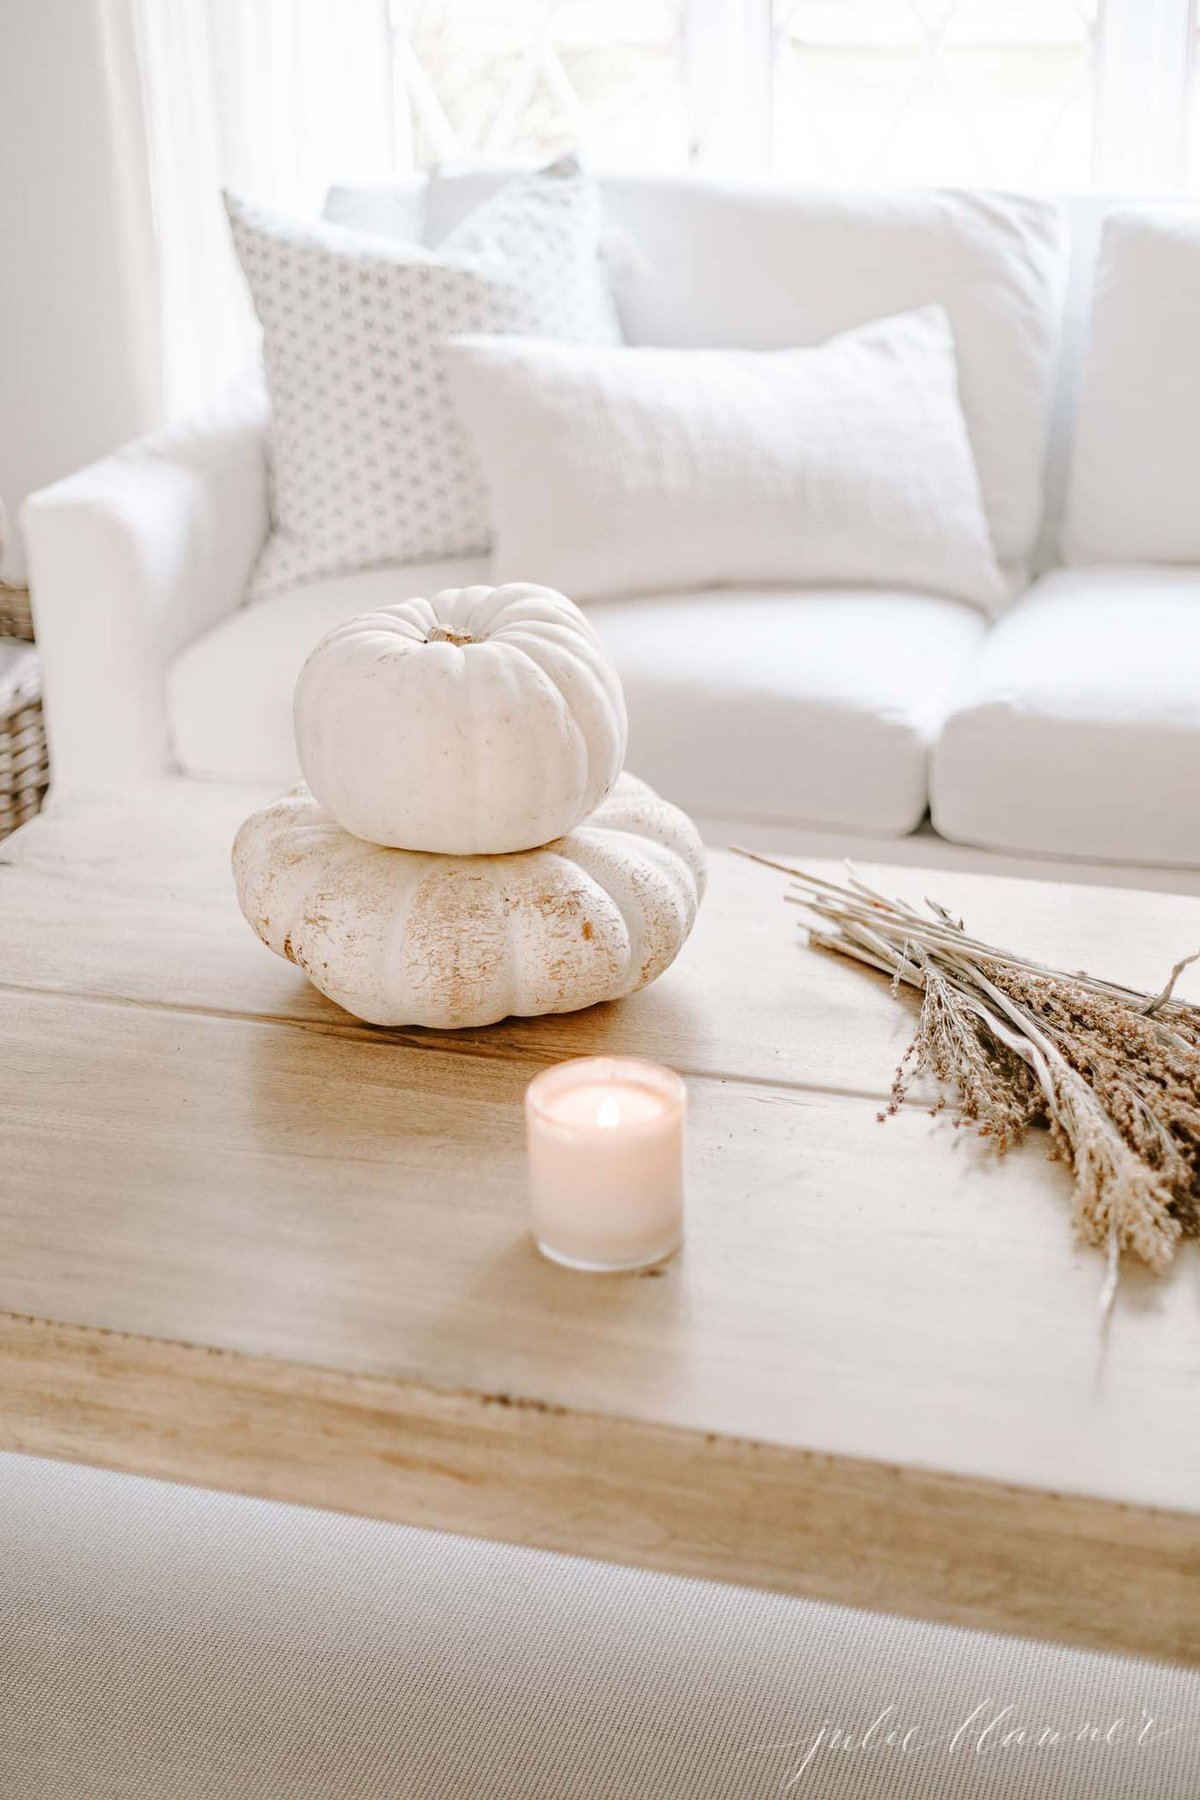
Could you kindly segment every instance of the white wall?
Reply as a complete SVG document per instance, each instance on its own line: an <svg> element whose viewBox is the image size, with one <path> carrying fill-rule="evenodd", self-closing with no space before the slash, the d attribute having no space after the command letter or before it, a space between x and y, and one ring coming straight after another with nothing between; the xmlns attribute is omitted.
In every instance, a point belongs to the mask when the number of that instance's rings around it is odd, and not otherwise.
<svg viewBox="0 0 1200 1800"><path fill-rule="evenodd" d="M138 169L139 109L118 104L114 97L130 74L120 55L121 36L102 37L102 8L117 26L120 9L109 0L0 0L0 500L8 520L8 546L0 561L0 579L18 583L23 566L15 530L16 511L25 494L96 457L156 421L159 409L158 354L153 329L156 305L135 251L146 174Z"/></svg>

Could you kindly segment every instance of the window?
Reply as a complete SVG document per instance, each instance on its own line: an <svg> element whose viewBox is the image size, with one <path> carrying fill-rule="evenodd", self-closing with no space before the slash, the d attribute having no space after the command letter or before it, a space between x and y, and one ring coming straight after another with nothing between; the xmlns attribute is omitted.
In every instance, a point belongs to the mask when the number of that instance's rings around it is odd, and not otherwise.
<svg viewBox="0 0 1200 1800"><path fill-rule="evenodd" d="M576 145L607 166L680 166L688 160L688 124L684 78L684 0L431 0L412 0L393 9L392 38L400 155L419 167L440 159L546 157Z"/></svg>
<svg viewBox="0 0 1200 1800"><path fill-rule="evenodd" d="M122 111L141 105L148 147L167 392L172 411L194 404L245 358L250 318L218 197L222 185L288 211L316 211L333 181L387 181L442 160L540 161L577 146L597 167L708 171L818 185L894 182L1200 193L1200 0L252 0L129 0L136 58L112 57L113 70L137 73Z"/></svg>
<svg viewBox="0 0 1200 1800"><path fill-rule="evenodd" d="M823 168L829 180L888 181L1077 186L1089 179L1094 106L1095 0L964 0L957 5L925 0L897 6L893 0L777 0L774 123L775 165L789 171Z"/></svg>
<svg viewBox="0 0 1200 1800"><path fill-rule="evenodd" d="M1200 183L1200 42L1195 0L389 0L397 160L408 167L446 158L531 158L578 145L600 164L663 169L699 165L821 183L934 182L1063 188L1097 185L1161 190Z"/></svg>
<svg viewBox="0 0 1200 1800"><path fill-rule="evenodd" d="M1188 123L1188 137L1186 167L1188 187L1194 190L1200 189L1200 9L1192 22L1193 32L1191 43L1190 66L1187 77L1189 93L1185 109Z"/></svg>

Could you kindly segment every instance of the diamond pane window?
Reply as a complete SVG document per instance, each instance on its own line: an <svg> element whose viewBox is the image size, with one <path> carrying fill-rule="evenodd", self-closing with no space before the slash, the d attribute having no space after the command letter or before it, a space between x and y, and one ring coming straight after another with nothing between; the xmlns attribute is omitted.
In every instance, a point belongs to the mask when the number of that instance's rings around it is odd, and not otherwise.
<svg viewBox="0 0 1200 1800"><path fill-rule="evenodd" d="M418 167L455 156L519 160L549 158L573 146L608 166L677 167L687 162L688 136L683 69L684 0L465 0L413 0L394 7L397 114L410 139L402 149Z"/></svg>
<svg viewBox="0 0 1200 1800"><path fill-rule="evenodd" d="M815 182L925 182L1064 187L1085 185L1090 175L1097 0L775 0L774 163L779 172Z"/></svg>

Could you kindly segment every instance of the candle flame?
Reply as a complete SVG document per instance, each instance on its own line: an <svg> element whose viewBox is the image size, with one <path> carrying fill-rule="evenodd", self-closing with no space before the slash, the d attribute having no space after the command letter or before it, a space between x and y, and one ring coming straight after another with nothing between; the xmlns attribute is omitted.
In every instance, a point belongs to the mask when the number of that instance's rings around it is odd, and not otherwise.
<svg viewBox="0 0 1200 1800"><path fill-rule="evenodd" d="M597 1114L597 1126L604 1129L615 1129L620 1125L621 1119L619 1100L613 1095L609 1095L602 1100L599 1106Z"/></svg>

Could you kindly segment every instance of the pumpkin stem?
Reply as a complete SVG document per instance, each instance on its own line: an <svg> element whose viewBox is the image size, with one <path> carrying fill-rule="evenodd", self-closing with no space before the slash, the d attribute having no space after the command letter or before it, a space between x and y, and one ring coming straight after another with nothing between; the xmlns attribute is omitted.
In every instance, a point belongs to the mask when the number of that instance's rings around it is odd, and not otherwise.
<svg viewBox="0 0 1200 1800"><path fill-rule="evenodd" d="M457 633L447 628L440 626L435 626L427 634L425 641L428 643L443 642L461 646L468 645L477 641L470 633Z"/></svg>

